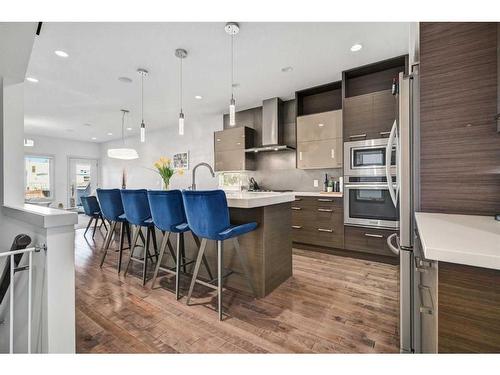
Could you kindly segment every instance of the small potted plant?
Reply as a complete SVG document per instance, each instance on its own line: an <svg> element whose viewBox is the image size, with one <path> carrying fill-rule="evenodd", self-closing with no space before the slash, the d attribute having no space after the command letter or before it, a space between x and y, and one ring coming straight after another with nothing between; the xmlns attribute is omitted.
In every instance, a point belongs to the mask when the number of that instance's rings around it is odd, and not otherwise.
<svg viewBox="0 0 500 375"><path fill-rule="evenodd" d="M184 171L181 169L176 171L172 166L171 160L167 158L162 157L154 163L154 167L155 167L157 172L161 177L163 181L164 186L163 187L166 191L169 188L170 180L174 174L178 173L179 175L183 175Z"/></svg>

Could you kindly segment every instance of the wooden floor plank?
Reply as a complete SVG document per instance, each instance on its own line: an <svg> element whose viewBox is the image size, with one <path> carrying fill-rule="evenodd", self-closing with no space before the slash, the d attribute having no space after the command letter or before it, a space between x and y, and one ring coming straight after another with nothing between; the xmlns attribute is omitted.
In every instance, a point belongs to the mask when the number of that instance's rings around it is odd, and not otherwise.
<svg viewBox="0 0 500 375"><path fill-rule="evenodd" d="M143 287L139 275L139 267L135 267L127 277L116 274L117 253L110 251L103 268L98 267L103 239L96 235L95 241L83 237L83 230L76 230L76 316L77 352L82 353L385 353L399 352L399 267L393 265L297 249L293 252L293 276L269 295L257 300L249 296L229 290L224 290L225 321L219 322L215 311L216 299L213 290L197 285L193 297L193 305L187 306L184 298L177 302L173 293L173 276L160 277L155 288ZM189 286L189 277L181 277L181 288L184 292ZM128 259L128 252L123 258Z"/></svg>

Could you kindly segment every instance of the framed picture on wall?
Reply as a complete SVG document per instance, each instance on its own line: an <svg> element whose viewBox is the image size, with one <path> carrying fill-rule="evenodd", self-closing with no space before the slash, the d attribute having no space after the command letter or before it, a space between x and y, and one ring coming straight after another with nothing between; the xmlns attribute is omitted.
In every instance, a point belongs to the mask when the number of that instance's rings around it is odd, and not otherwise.
<svg viewBox="0 0 500 375"><path fill-rule="evenodd" d="M188 170L189 168L189 152L184 152L182 153L178 153L173 155L173 165L174 169L178 170L182 169L183 170Z"/></svg>

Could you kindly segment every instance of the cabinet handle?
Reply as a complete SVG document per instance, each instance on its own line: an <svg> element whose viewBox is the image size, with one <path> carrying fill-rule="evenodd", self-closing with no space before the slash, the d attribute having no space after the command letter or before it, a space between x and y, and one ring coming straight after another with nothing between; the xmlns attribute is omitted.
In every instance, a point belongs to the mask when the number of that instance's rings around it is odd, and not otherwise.
<svg viewBox="0 0 500 375"><path fill-rule="evenodd" d="M318 123L318 127L324 127L324 124L322 123Z"/></svg>
<svg viewBox="0 0 500 375"><path fill-rule="evenodd" d="M299 152L299 160L302 160L302 152Z"/></svg>
<svg viewBox="0 0 500 375"><path fill-rule="evenodd" d="M321 212L333 212L333 209L329 209L319 208L317 210Z"/></svg>
<svg viewBox="0 0 500 375"><path fill-rule="evenodd" d="M296 225L295 225L290 226L294 229L302 229L302 226Z"/></svg>
<svg viewBox="0 0 500 375"><path fill-rule="evenodd" d="M317 230L321 232L325 232L332 233L333 231L333 229L329 229L319 228Z"/></svg>
<svg viewBox="0 0 500 375"><path fill-rule="evenodd" d="M334 159L335 157L335 150L333 149L331 149L331 158Z"/></svg>
<svg viewBox="0 0 500 375"><path fill-rule="evenodd" d="M318 198L317 201L322 202L333 202L333 199Z"/></svg>
<svg viewBox="0 0 500 375"><path fill-rule="evenodd" d="M425 313L431 315L433 315L434 309L434 302L432 296L431 288L427 286L422 285L418 285L419 293L420 295L421 305L419 309L421 313ZM423 291L425 291L428 293L431 305L432 306L428 306L424 305L423 300Z"/></svg>
<svg viewBox="0 0 500 375"><path fill-rule="evenodd" d="M383 132L378 133L382 136L389 135L390 135L390 131L385 131Z"/></svg>
<svg viewBox="0 0 500 375"><path fill-rule="evenodd" d="M302 208L300 207L291 207L292 210L302 210Z"/></svg>
<svg viewBox="0 0 500 375"><path fill-rule="evenodd" d="M367 237L379 238L383 238L383 235L377 234L365 233L364 235Z"/></svg>
<svg viewBox="0 0 500 375"><path fill-rule="evenodd" d="M219 138L218 137L217 142L220 142L222 140Z"/></svg>
<svg viewBox="0 0 500 375"><path fill-rule="evenodd" d="M357 138L366 137L366 132L365 134L351 135L349 136L350 140L352 138Z"/></svg>
<svg viewBox="0 0 500 375"><path fill-rule="evenodd" d="M301 198L295 198L295 201L300 201L303 199Z"/></svg>

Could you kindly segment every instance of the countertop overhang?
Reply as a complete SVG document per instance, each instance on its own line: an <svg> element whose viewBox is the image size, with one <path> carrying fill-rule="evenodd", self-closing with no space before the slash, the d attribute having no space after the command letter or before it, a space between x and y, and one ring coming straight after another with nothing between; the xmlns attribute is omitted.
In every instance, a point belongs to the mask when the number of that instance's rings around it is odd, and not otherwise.
<svg viewBox="0 0 500 375"><path fill-rule="evenodd" d="M226 196L229 208L254 208L267 206L284 203L291 202L295 200L295 194L291 192L280 193L274 192L226 192Z"/></svg>
<svg viewBox="0 0 500 375"><path fill-rule="evenodd" d="M463 215L415 212L417 226L424 254L427 259L493 269L500 269L500 223L491 216Z"/></svg>
<svg viewBox="0 0 500 375"><path fill-rule="evenodd" d="M59 227L59 226L74 225L78 223L78 216L75 212L71 212L63 210L29 204L24 204L20 205L3 205L3 212L10 217L19 220L44 228Z"/></svg>

